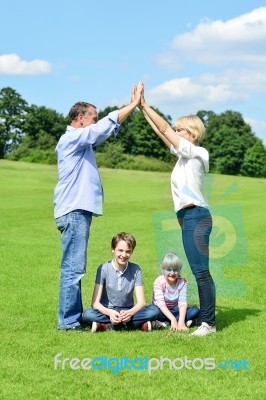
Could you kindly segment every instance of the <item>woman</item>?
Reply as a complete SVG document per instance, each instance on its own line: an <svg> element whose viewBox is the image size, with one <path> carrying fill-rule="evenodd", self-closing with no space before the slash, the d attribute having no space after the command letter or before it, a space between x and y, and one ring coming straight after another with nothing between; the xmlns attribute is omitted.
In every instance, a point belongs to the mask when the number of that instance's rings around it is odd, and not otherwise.
<svg viewBox="0 0 266 400"><path fill-rule="evenodd" d="M209 156L207 150L199 145L199 141L204 137L205 129L203 124L199 117L195 115L182 117L176 120L175 125L175 132L168 123L147 104L143 95L139 107L148 122L156 133L170 150L178 159L171 176L171 187L175 210L177 218L182 230L182 237L184 249L190 266L197 282L200 305L200 313L202 324L190 335L199 336L204 336L216 332L215 321L215 286L209 270L209 238L212 228L212 218L209 209L208 203L203 192L203 182L205 173L209 171Z"/></svg>

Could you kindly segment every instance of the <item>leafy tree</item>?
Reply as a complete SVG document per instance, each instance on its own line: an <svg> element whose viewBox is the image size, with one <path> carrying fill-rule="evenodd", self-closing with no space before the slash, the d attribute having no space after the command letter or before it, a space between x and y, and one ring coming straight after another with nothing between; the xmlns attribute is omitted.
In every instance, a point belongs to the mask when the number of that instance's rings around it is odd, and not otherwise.
<svg viewBox="0 0 266 400"><path fill-rule="evenodd" d="M35 105L31 105L27 110L27 114L25 120L24 129L25 135L31 138L31 147L47 148L46 140L48 144L51 140L53 137L53 143L57 142L60 137L65 131L67 123L67 118L52 109L44 107L45 106L38 107ZM51 138L48 138L49 135Z"/></svg>
<svg viewBox="0 0 266 400"><path fill-rule="evenodd" d="M2 158L13 149L17 147L21 140L23 133L23 128L28 104L15 90L9 87L5 87L0 92L0 158Z"/></svg>
<svg viewBox="0 0 266 400"><path fill-rule="evenodd" d="M149 157L157 158L166 161L170 161L171 156L169 151L153 131L152 129L145 119L143 115L140 111L136 110L122 123L119 134L116 138L112 137L106 142L97 147L97 151L104 152L109 143L121 143L126 154L137 155L142 155ZM99 112L99 119L105 116L110 112L119 109L116 107L108 107ZM155 110L171 124L171 117L163 115L158 109Z"/></svg>
<svg viewBox="0 0 266 400"><path fill-rule="evenodd" d="M133 121L131 131L134 138L134 143L132 147L131 154L134 155L142 155L148 157L152 157L157 159L166 160L171 160L171 155L168 148L164 144L158 137L150 126L141 112L138 111L133 114ZM167 117L162 114L159 110L154 108L156 111L158 113L171 124L171 117Z"/></svg>
<svg viewBox="0 0 266 400"><path fill-rule="evenodd" d="M129 115L127 119L122 123L117 137L112 136L105 142L99 146L98 145L96 151L103 152L106 150L106 145L107 147L109 143L119 143L121 144L123 148L125 153L130 154L134 143L134 138L132 135L131 128L133 124L133 114ZM107 107L103 110L98 112L98 118L100 119L104 117L109 114L109 113L118 109L119 108L115 106L113 107Z"/></svg>
<svg viewBox="0 0 266 400"><path fill-rule="evenodd" d="M8 158L14 160L32 160L36 161L38 157L40 158L39 162L43 160L51 162L50 160L54 161L55 157L53 157L54 149L59 138L65 131L67 120L63 115L59 114L54 110L44 107L38 107L35 105L27 106L27 113L25 114L23 127L24 129L21 139L20 145L9 154Z"/></svg>
<svg viewBox="0 0 266 400"><path fill-rule="evenodd" d="M68 120L62 115L51 109L34 105L30 106L13 88L7 87L0 90L0 158L7 157L14 160L21 159L34 162L54 163L56 159L54 149L56 143L65 130ZM232 110L228 110L218 115L212 111L200 110L197 114L205 124L206 130L206 136L202 143L210 153L210 171L225 174L241 174L249 176L266 177L266 150L261 140L256 138L249 125L245 123L241 114ZM115 168L121 165L131 165L136 156L150 159L163 160L164 162L175 161L168 150L154 132L140 111L136 110L121 124L119 136L111 138L97 147L98 156L104 155L104 165L109 162L110 167ZM108 107L99 112L99 120L112 111L117 110L117 107ZM171 124L171 117L161 113L158 109L154 108L157 112Z"/></svg>
<svg viewBox="0 0 266 400"><path fill-rule="evenodd" d="M255 177L266 177L266 151L265 147L260 139L257 139L255 143L252 147L248 149L245 155L244 161L241 169L241 173L248 176Z"/></svg>
<svg viewBox="0 0 266 400"><path fill-rule="evenodd" d="M126 157L123 146L121 143L107 143L105 153L105 166L109 168L119 168L119 164L123 161L124 161Z"/></svg>
<svg viewBox="0 0 266 400"><path fill-rule="evenodd" d="M244 122L242 115L240 113L229 110L217 115L210 111L201 111L197 114L202 118L205 124L206 130L206 136L202 143L203 146L207 148L210 154L210 170L218 173L235 175L240 174L241 169L245 156L247 150L254 145L256 140L255 136L252 132L250 126Z"/></svg>

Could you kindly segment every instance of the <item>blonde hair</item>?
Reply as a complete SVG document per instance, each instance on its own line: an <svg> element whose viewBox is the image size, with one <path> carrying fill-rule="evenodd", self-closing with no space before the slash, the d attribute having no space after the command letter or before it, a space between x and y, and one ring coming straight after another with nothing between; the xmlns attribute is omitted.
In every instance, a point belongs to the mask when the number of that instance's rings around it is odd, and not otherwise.
<svg viewBox="0 0 266 400"><path fill-rule="evenodd" d="M175 122L175 128L178 129L182 129L186 130L191 133L191 134L193 138L194 142L199 142L204 138L205 134L205 127L201 119L196 115L188 115L190 116L185 116L178 118Z"/></svg>
<svg viewBox="0 0 266 400"><path fill-rule="evenodd" d="M178 257L176 253L169 252L164 255L164 256L161 263L161 270L170 269L178 269L178 271L180 271L182 267L182 262L180 258Z"/></svg>

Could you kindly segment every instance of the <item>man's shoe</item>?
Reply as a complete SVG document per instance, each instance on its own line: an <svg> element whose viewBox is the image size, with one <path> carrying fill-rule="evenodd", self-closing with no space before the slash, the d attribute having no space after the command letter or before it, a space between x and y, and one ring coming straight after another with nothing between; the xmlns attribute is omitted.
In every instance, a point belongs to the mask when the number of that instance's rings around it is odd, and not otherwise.
<svg viewBox="0 0 266 400"><path fill-rule="evenodd" d="M95 322L93 322L92 325L91 332L93 333L103 331L111 330L112 328L111 324L107 324Z"/></svg>
<svg viewBox="0 0 266 400"><path fill-rule="evenodd" d="M152 321L151 324L152 329L162 329L167 327L167 324L164 322L160 322L162 321L154 320L156 321Z"/></svg>
<svg viewBox="0 0 266 400"><path fill-rule="evenodd" d="M193 320L188 320L186 323L186 325L188 328L193 324Z"/></svg>
<svg viewBox="0 0 266 400"><path fill-rule="evenodd" d="M150 331L152 330L152 326L150 321L148 321L144 323L140 326L140 330L145 331Z"/></svg>
<svg viewBox="0 0 266 400"><path fill-rule="evenodd" d="M216 327L210 325L205 322L202 322L201 326L197 328L194 332L189 335L192 336L204 336L208 335L212 333L216 333Z"/></svg>

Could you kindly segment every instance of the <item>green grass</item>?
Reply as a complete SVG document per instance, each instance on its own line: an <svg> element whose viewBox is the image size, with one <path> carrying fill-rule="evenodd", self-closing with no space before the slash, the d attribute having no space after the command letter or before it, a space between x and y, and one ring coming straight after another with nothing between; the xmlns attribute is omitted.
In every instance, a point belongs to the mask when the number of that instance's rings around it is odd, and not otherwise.
<svg viewBox="0 0 266 400"><path fill-rule="evenodd" d="M214 231L211 245L214 252L220 249L224 238L231 234L237 245L230 253L211 260L212 271L217 285L217 334L202 338L191 337L186 333L164 331L140 332L106 332L97 334L85 333L58 332L56 319L61 251L60 238L53 220L53 190L57 180L57 167L7 161L0 161L0 190L1 208L0 231L1 283L1 350L2 355L1 378L1 398L6 399L157 399L261 399L265 390L265 288L265 205L266 181L262 179L215 175L209 175L210 199L213 212L223 215L222 224L228 220L235 229L233 234L228 226L224 236ZM105 194L104 216L93 220L89 250L87 273L83 280L83 295L85 307L89 307L96 268L110 257L110 242L112 235L124 229L135 235L138 244L131 260L141 264L145 283L146 301L151 301L152 284L158 273L158 253L175 238L178 243L170 243L181 251L178 227L175 219L169 185L169 173L146 172L102 169L101 173ZM217 367L213 370L168 369L167 360L162 370L157 369L149 375L147 371L123 370L114 376L110 370L90 370L54 369L54 358L60 352L63 358L126 357L130 359L148 357L176 359L214 358L216 364L228 360L246 360L250 370L222 369ZM188 276L191 299L197 298L186 260L184 260L184 276ZM161 230L157 222L161 219L164 226Z"/></svg>

